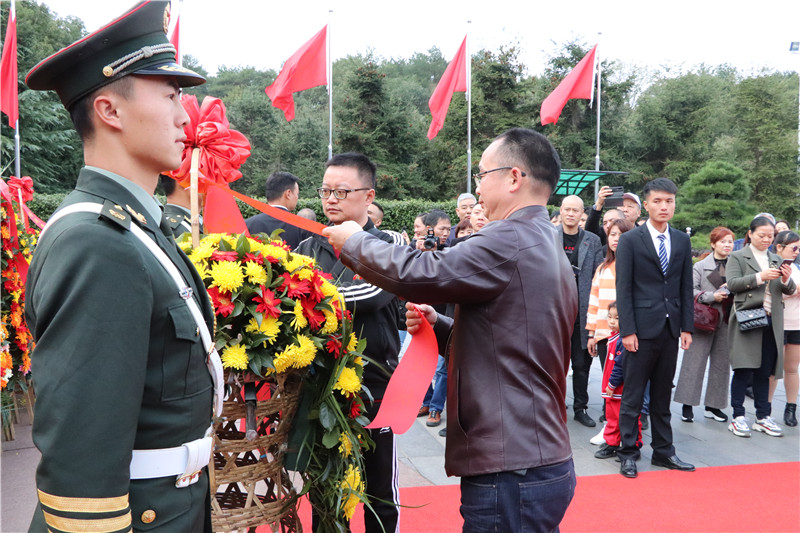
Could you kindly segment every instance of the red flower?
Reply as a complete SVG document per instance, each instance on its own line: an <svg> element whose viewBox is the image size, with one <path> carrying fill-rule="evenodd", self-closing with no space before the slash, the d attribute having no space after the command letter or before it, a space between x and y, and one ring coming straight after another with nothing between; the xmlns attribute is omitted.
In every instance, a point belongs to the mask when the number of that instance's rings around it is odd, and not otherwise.
<svg viewBox="0 0 800 533"><path fill-rule="evenodd" d="M329 339L326 344L326 348L329 352L333 354L336 359L340 358L342 345L341 340L335 337Z"/></svg>
<svg viewBox="0 0 800 533"><path fill-rule="evenodd" d="M281 313L280 307L281 303L280 299L276 298L272 290L267 289L263 284L260 287L261 296L255 295L252 300L257 303L257 312L264 313L265 315L269 315L275 318L279 317Z"/></svg>
<svg viewBox="0 0 800 533"><path fill-rule="evenodd" d="M362 412L362 406L358 400L357 396L354 396L351 402L349 416L354 419L358 417Z"/></svg>
<svg viewBox="0 0 800 533"><path fill-rule="evenodd" d="M323 312L313 308L317 304L309 298L302 297L300 300L304 315L307 319L312 330L318 330L325 321L325 317Z"/></svg>
<svg viewBox="0 0 800 533"><path fill-rule="evenodd" d="M281 276L285 279L284 280L280 287L283 290L287 290L287 295L289 298L296 299L301 296L305 296L309 294L311 287L309 280L300 280L299 278L292 276L288 273L283 273Z"/></svg>
<svg viewBox="0 0 800 533"><path fill-rule="evenodd" d="M235 251L230 251L226 252L222 251L214 251L210 257L209 261L231 261L233 262L238 261L238 253Z"/></svg>
<svg viewBox="0 0 800 533"><path fill-rule="evenodd" d="M246 253L243 262L253 262L259 264L259 265L263 265L264 261L264 259L260 254Z"/></svg>
<svg viewBox="0 0 800 533"><path fill-rule="evenodd" d="M216 314L225 317L229 316L234 309L234 305L232 301L230 292L220 291L218 287L209 287L207 291L212 300Z"/></svg>

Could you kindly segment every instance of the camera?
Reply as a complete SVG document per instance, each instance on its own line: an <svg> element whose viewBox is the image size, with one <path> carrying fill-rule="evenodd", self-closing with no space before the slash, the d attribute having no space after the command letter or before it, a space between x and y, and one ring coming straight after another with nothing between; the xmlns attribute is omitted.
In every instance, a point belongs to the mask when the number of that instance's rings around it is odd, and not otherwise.
<svg viewBox="0 0 800 533"><path fill-rule="evenodd" d="M426 250L435 250L439 243L439 239L435 234L433 228L428 227L426 236L423 243L423 248Z"/></svg>

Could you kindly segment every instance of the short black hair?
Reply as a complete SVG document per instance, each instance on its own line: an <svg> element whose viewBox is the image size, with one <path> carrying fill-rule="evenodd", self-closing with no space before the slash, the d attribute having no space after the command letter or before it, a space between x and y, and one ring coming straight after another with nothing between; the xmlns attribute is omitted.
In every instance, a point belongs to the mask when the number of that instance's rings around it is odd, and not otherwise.
<svg viewBox="0 0 800 533"><path fill-rule="evenodd" d="M522 128L512 128L498 136L494 141L502 141L499 150L503 154L507 164L519 167L536 182L546 186L552 194L559 180L561 171L561 163L560 158L556 150L545 136L533 130Z"/></svg>
<svg viewBox="0 0 800 533"><path fill-rule="evenodd" d="M610 302L607 307L608 312L609 311L613 308L613 309L617 309L617 305L616 300L611 302Z"/></svg>
<svg viewBox="0 0 800 533"><path fill-rule="evenodd" d="M351 167L356 169L362 182L367 185L372 189L376 189L376 179L377 167L371 160L361 153L353 152L348 152L335 155L327 161L325 168L333 166Z"/></svg>
<svg viewBox="0 0 800 533"><path fill-rule="evenodd" d="M382 215L385 214L385 210L384 209L377 201L373 201L372 204L373 205L380 211Z"/></svg>
<svg viewBox="0 0 800 533"><path fill-rule="evenodd" d="M778 233L775 237L773 244L778 245L785 246L792 243L800 241L800 235L793 231L789 230L785 230Z"/></svg>
<svg viewBox="0 0 800 533"><path fill-rule="evenodd" d="M110 90L127 100L133 93L133 76L127 75L109 84L99 88L91 93L79 99L69 108L70 118L82 142L84 142L91 137L94 132L92 117L94 100L101 91Z"/></svg>
<svg viewBox="0 0 800 533"><path fill-rule="evenodd" d="M674 182L668 178L658 177L646 183L642 191L643 199L647 199L649 195L652 191L656 191L665 192L669 194L677 195L678 189Z"/></svg>
<svg viewBox="0 0 800 533"><path fill-rule="evenodd" d="M423 217L423 224L426 226L434 227L438 224L439 220L444 219L450 221L450 217L445 211L438 209L433 209Z"/></svg>
<svg viewBox="0 0 800 533"><path fill-rule="evenodd" d="M174 192L176 188L178 181L169 176L164 174L160 174L159 179L160 185L166 196L171 196Z"/></svg>
<svg viewBox="0 0 800 533"><path fill-rule="evenodd" d="M265 190L268 203L281 197L286 190L293 189L295 185L299 183L299 178L288 172L278 171L273 173L267 178Z"/></svg>

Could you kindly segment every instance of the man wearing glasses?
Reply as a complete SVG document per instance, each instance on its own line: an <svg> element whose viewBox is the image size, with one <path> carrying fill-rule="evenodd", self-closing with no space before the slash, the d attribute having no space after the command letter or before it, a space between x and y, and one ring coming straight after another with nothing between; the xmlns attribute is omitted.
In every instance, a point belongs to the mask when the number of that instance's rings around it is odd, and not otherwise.
<svg viewBox="0 0 800 533"><path fill-rule="evenodd" d="M390 377L397 365L400 346L398 327L400 316L399 303L394 295L365 281L340 262L333 248L324 237L315 235L300 243L296 251L315 258L322 270L330 274L345 300L347 308L353 313L354 331L368 342L364 354L371 362L364 369L364 383L376 401L372 406L367 405L367 418L374 419ZM393 241L392 237L376 228L368 215L368 207L375 197L376 167L366 156L358 153L346 153L333 156L327 163L321 187L317 189L325 215L334 227L349 221L365 232L391 245ZM372 507L380 521L366 507L364 514L365 529L368 533L384 531L388 533L398 531L399 503L397 458L394 433L388 427L370 430L376 449L365 453L364 460L367 493Z"/></svg>
<svg viewBox="0 0 800 533"><path fill-rule="evenodd" d="M558 233L549 220L546 204L560 177L560 158L545 136L531 130L514 128L497 137L483 153L476 178L477 192L490 222L454 247L426 253L385 244L349 222L323 230L335 248L341 250L341 261L369 281L413 302L455 302L455 319L437 314L429 305L422 305L422 317L410 308L406 314L409 333L414 334L424 319L432 324L440 344L438 352L449 356L445 469L449 476L461 476L461 511L465 532L502 531L556 531L574 494L575 476L566 423L565 397L571 333L578 310L577 290L571 267L563 251Z"/></svg>

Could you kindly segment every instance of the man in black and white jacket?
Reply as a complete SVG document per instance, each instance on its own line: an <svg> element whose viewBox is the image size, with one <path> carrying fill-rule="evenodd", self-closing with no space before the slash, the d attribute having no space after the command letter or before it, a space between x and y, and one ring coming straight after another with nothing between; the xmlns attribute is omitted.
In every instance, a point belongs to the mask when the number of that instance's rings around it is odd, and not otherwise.
<svg viewBox="0 0 800 533"><path fill-rule="evenodd" d="M374 419L390 377L397 365L400 342L397 328L400 316L398 300L394 295L369 283L342 264L326 238L315 235L300 243L296 252L315 258L321 269L330 274L345 300L346 306L353 314L354 331L361 338L365 338L367 342L364 354L371 362L364 368L364 385L369 389L375 401L367 410L367 418ZM333 226L352 220L361 225L364 230L387 242L392 243L392 237L377 229L368 216L367 208L375 197L376 167L366 156L356 153L337 154L327 162L322 184L318 190L324 212ZM379 517L380 523L371 510L365 510L364 519L366 532L398 532L399 502L396 446L393 433L389 427L371 430L371 436L376 445L373 451L366 452L364 457L367 494L370 498L372 508Z"/></svg>

